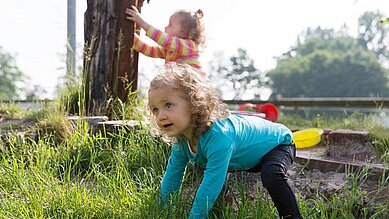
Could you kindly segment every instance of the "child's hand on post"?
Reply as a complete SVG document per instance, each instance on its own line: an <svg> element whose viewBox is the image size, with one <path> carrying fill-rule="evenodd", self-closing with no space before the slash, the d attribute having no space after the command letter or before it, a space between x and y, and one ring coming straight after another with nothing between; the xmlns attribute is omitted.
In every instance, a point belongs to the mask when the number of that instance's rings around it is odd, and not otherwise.
<svg viewBox="0 0 389 219"><path fill-rule="evenodd" d="M125 18L127 19L134 22L135 23L140 27L146 30L149 28L149 24L145 21L143 19L141 15L136 7L132 5L131 8L126 8L125 12L128 16Z"/></svg>

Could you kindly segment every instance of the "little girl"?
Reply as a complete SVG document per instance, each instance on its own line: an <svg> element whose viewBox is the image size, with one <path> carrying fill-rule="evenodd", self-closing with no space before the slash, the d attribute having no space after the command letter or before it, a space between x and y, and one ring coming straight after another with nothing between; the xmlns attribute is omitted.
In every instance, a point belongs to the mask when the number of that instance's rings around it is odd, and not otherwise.
<svg viewBox="0 0 389 219"><path fill-rule="evenodd" d="M203 19L203 12L200 10L193 12L182 10L177 11L170 16L169 23L165 28L165 33L150 25L143 19L135 6L130 7L132 8L127 8L125 12L128 16L127 19L133 21L140 27L146 31L146 35L156 42L159 46L152 46L148 45L141 40L138 34L135 33L134 38L134 44L133 48L144 55L156 58L163 58L167 62L173 62L186 63L196 68L200 69L201 67L199 59L199 46L204 46L205 40Z"/></svg>
<svg viewBox="0 0 389 219"><path fill-rule="evenodd" d="M204 175L193 202L189 218L206 218L214 203L221 191L228 171L244 170L251 172L261 172L262 183L269 193L278 211L280 218L301 218L300 211L293 191L287 181L286 171L292 163L295 156L295 148L290 130L282 124L274 123L255 116L231 115L208 80L204 77L198 74L197 70L185 64L167 63L165 67L150 83L148 94L148 107L158 127L168 136L175 140L172 146L171 153L161 185L161 196L163 204L168 204L171 196L179 191L186 166L191 162L204 169Z"/></svg>

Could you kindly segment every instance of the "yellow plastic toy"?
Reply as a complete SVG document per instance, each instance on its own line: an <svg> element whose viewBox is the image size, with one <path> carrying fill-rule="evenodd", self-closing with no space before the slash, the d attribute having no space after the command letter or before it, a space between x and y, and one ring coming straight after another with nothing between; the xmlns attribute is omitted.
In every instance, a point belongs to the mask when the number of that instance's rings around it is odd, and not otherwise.
<svg viewBox="0 0 389 219"><path fill-rule="evenodd" d="M310 129L306 129L298 131L292 133L293 135L294 142L296 146L296 148L306 148L311 147L318 144L321 140L321 136L323 133L324 132L323 129L315 128L308 128Z"/></svg>

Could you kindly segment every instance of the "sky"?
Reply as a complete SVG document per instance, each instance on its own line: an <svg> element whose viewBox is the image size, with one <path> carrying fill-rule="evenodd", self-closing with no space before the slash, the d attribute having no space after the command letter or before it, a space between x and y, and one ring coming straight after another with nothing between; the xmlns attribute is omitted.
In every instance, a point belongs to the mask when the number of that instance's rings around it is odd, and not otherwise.
<svg viewBox="0 0 389 219"><path fill-rule="evenodd" d="M345 24L349 27L349 35L356 36L357 32L358 19L365 11L379 11L389 17L389 0L305 0L274 0L270 1L250 0L152 0L148 4L145 0L142 10L143 18L152 25L163 30L167 24L170 14L179 9L195 10L202 9L204 13L207 41L207 46L201 56L205 71L207 71L207 65L216 51L222 51L226 57L233 56L238 48L245 49L260 71L266 71L275 67L275 57L279 56L290 49L296 42L298 34L310 27L332 28L338 30ZM66 72L65 60L66 56L67 24L67 1L49 0L0 0L0 45L4 51L15 56L16 64L29 78L28 82L29 86L39 85L48 92L41 98L51 98L56 96L55 90L57 85ZM76 12L77 28L76 38L77 48L77 61L80 66L82 62L83 29L84 15L87 5L86 0L77 0ZM163 62L140 55L139 70L149 76L154 74L150 66L161 65Z"/></svg>

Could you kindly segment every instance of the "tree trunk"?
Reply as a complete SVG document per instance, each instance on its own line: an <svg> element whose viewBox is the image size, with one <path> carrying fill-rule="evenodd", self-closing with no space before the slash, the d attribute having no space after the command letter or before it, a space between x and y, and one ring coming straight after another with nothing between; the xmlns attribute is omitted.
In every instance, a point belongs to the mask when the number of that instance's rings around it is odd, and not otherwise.
<svg viewBox="0 0 389 219"><path fill-rule="evenodd" d="M85 98L88 114L94 114L98 113L105 107L107 107L107 101L112 98L119 99L123 102L127 101L129 91L134 91L137 89L138 71L138 53L132 50L134 29L134 24L126 19L125 9L133 4L140 10L143 4L143 0L87 0L87 9L84 15L84 37L85 41L84 56L84 64L83 68L85 84Z"/></svg>

